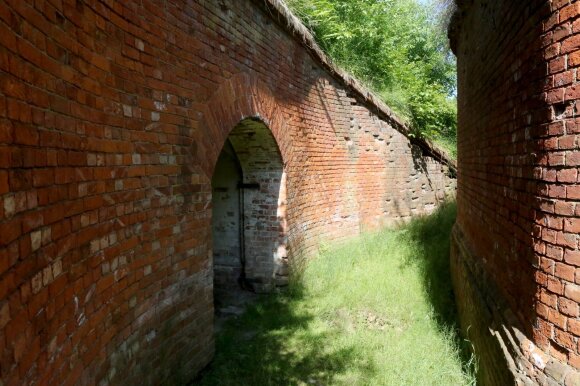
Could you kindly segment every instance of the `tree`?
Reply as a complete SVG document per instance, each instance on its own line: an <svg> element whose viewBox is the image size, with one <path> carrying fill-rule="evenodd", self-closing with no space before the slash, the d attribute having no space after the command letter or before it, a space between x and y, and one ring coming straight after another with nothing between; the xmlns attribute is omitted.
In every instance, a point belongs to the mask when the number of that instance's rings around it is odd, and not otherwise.
<svg viewBox="0 0 580 386"><path fill-rule="evenodd" d="M451 1L441 0L435 3L424 0L288 0L290 6L312 31L320 45L336 63L350 72L369 86L412 127L414 135L424 136L446 144L449 151L454 147L456 131L456 70L454 57L450 51L444 27Z"/></svg>

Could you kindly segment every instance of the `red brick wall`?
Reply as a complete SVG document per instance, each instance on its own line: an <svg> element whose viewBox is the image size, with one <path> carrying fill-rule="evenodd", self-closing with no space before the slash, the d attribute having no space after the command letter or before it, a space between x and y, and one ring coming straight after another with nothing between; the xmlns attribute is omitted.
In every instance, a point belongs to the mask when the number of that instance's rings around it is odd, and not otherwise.
<svg viewBox="0 0 580 386"><path fill-rule="evenodd" d="M562 385L580 366L579 348L580 324L578 304L580 284L579 234L580 198L578 194L579 138L576 122L578 93L576 53L580 47L580 2L537 0L530 1L476 0L462 2L451 29L451 36L458 59L459 97L458 214L453 261L458 302L464 330L471 324L471 337L483 361L481 376L482 384L499 384L505 382L498 367L510 367L513 376L542 383L548 380ZM503 357L494 352L489 341L500 340L507 351ZM482 322L483 307L491 310L490 321Z"/></svg>
<svg viewBox="0 0 580 386"><path fill-rule="evenodd" d="M358 231L430 211L454 185L439 154L424 143L411 144L396 120L350 79L345 80L287 29L288 23L273 9L264 11L264 1L196 1L0 0L0 376L4 385L43 384L174 384L190 378L213 357L213 324L211 246L211 176L228 133L245 117L259 117L271 130L279 148L287 177L288 258L313 254L320 239L335 240L354 235Z"/></svg>

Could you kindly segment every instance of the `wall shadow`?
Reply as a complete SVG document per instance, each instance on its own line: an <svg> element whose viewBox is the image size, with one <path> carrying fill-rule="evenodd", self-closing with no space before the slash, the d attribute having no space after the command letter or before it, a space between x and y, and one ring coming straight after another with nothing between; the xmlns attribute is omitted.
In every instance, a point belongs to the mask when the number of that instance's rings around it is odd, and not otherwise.
<svg viewBox="0 0 580 386"><path fill-rule="evenodd" d="M456 346L461 355L463 369L467 374L475 371L475 364L470 351L470 343L461 337L458 315L452 283L450 266L451 238L452 229L455 222L457 211L456 203L452 201L446 201L431 215L417 217L405 225L406 232L402 234L403 241L414 247L413 254L404 258L401 264L403 268L413 265L419 268L426 296L432 307L434 316L439 330L445 333L451 333Z"/></svg>
<svg viewBox="0 0 580 386"><path fill-rule="evenodd" d="M298 305L305 295L299 276L294 279L288 292L263 296L239 318L230 320L216 339L216 357L210 366L190 385L275 385L298 384L330 385L336 384L342 374L356 366L370 376L378 371L370 361L361 362L357 355L356 346L328 353L328 345L339 332L314 332L307 327L317 317ZM412 266L418 268L427 299L431 305L438 330L453 339L461 360L464 373L473 374L476 367L469 350L469 343L461 338L452 286L449 259L451 232L456 216L456 206L454 202L446 202L431 215L418 217L399 226L403 229L397 237L399 242L414 246L413 253L405 257L400 263L402 269ZM297 341L308 343L303 345L287 345L286 341ZM300 352L294 352L287 348L300 346Z"/></svg>
<svg viewBox="0 0 580 386"><path fill-rule="evenodd" d="M227 322L223 330L216 338L216 355L213 362L189 385L211 386L216 385L224 386L231 385L277 385L300 384L325 385L335 384L336 377L354 366L364 367L366 373L370 374L374 371L373 366L355 359L355 347L343 348L328 352L327 342L333 339L333 333L323 332L315 333L307 325L314 319L314 315L297 307L297 303L305 296L299 283L292 283L292 289L283 293L264 295L254 304L249 306L244 314ZM295 340L305 342L298 352L291 349L294 345L286 345L285 342Z"/></svg>

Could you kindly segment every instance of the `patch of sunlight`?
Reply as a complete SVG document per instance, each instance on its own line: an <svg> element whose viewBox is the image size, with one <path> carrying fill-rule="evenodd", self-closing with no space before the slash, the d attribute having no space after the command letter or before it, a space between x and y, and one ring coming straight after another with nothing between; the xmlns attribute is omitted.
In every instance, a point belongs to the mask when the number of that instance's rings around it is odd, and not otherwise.
<svg viewBox="0 0 580 386"><path fill-rule="evenodd" d="M293 280L288 291L267 296L237 319L231 320L217 339L216 358L199 383L205 385L474 385L473 362L467 357L457 334L456 316L449 272L449 246L450 232L455 216L455 204L446 204L433 215L417 219L402 227L364 235L339 246L322 248L319 256L311 261L303 272Z"/></svg>

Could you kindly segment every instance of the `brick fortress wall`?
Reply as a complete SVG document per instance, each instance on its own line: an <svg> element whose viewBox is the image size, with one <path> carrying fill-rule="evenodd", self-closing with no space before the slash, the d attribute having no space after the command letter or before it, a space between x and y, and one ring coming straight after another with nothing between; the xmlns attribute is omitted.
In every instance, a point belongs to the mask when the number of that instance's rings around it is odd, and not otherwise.
<svg viewBox="0 0 580 386"><path fill-rule="evenodd" d="M580 2L564 0L536 0L530 1L477 0L457 1L459 8L450 27L450 35L458 60L458 121L458 216L453 236L452 268L462 328L479 358L479 379L483 385L531 384L580 385L580 327L579 309L580 293L580 254L579 250L580 214L579 175L580 157L577 112L580 35Z"/></svg>
<svg viewBox="0 0 580 386"><path fill-rule="evenodd" d="M271 131L283 162L287 188L283 215L288 261L314 253L320 240L337 241L360 232L431 211L455 187L444 156L425 142L408 140L406 128L381 104L354 80L329 63L298 23L275 1L196 1L0 0L0 375L3 385L46 384L176 384L192 378L213 356L213 278L211 224L211 183L214 167L230 131L244 118L260 119Z"/></svg>

